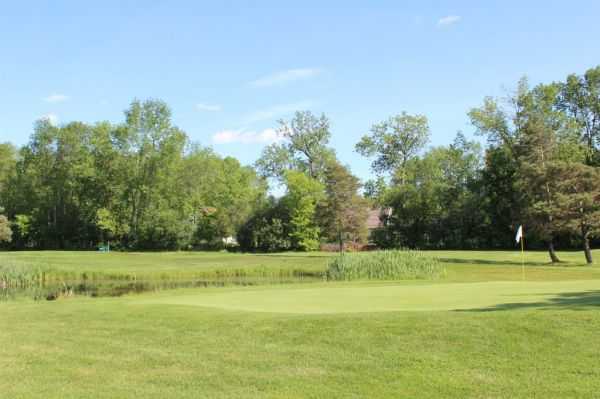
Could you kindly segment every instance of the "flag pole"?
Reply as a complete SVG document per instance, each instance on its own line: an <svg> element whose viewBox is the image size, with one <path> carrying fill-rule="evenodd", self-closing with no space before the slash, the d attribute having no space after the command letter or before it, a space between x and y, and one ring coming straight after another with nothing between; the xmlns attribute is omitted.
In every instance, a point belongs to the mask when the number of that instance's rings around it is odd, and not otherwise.
<svg viewBox="0 0 600 399"><path fill-rule="evenodd" d="M521 249L522 267L522 280L525 280L525 276L524 257L524 229L522 230L521 239Z"/></svg>

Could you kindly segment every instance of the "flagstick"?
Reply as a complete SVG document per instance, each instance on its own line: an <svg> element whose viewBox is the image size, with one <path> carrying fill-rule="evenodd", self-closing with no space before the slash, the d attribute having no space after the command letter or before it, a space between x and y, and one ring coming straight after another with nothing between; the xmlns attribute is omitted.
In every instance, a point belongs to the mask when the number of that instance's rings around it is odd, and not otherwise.
<svg viewBox="0 0 600 399"><path fill-rule="evenodd" d="M524 257L524 236L522 233L521 240L521 244L522 270L522 280L525 280L525 276Z"/></svg>

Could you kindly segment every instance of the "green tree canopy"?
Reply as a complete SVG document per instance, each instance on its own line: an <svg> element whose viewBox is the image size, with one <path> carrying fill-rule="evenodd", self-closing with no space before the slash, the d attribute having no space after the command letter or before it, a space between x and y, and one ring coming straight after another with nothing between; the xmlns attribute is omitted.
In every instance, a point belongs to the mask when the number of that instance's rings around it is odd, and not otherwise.
<svg viewBox="0 0 600 399"><path fill-rule="evenodd" d="M347 167L336 162L329 164L325 172L325 190L326 196L321 208L321 215L324 232L329 239L337 241L342 252L345 241L359 242L366 242L367 234L366 221L369 208L369 203L358 192L361 186L359 179L350 172Z"/></svg>
<svg viewBox="0 0 600 399"><path fill-rule="evenodd" d="M277 133L284 141L280 143L276 143L266 147L256 164L257 169L264 177L273 178L283 181L285 171L289 169L302 171L312 178L322 180L326 166L335 156L334 151L328 146L331 135L330 130L330 122L324 114L317 116L308 111L298 111L290 121L280 121Z"/></svg>
<svg viewBox="0 0 600 399"><path fill-rule="evenodd" d="M306 251L315 250L319 248L320 229L316 220L316 213L317 207L324 197L324 189L323 184L301 172L291 171L287 171L285 176L287 192L283 200L290 213L290 235L294 246L298 249Z"/></svg>
<svg viewBox="0 0 600 399"><path fill-rule="evenodd" d="M555 204L557 218L559 222L559 227L572 234L579 237L582 243L586 260L589 265L593 263L590 241L593 237L600 237L600 169L579 163L571 164L562 162L552 165L550 173L556 176L558 189L557 198Z"/></svg>
<svg viewBox="0 0 600 399"><path fill-rule="evenodd" d="M593 165L600 166L600 66L588 70L582 75L572 74L567 77L566 82L562 84L561 99L560 97L559 106L575 119L580 130L579 136L586 149L586 163Z"/></svg>
<svg viewBox="0 0 600 399"><path fill-rule="evenodd" d="M372 169L377 173L395 173L399 170L402 179L404 169L408 161L422 150L429 140L430 132L427 117L420 115L412 115L402 112L401 114L391 117L384 121L373 125L370 135L364 135L356 147L356 151L363 156L376 158L372 164Z"/></svg>
<svg viewBox="0 0 600 399"><path fill-rule="evenodd" d="M4 212L4 209L0 207L0 243L7 242L11 242L12 240L12 231L10 227L10 224L6 216L1 214L2 213Z"/></svg>

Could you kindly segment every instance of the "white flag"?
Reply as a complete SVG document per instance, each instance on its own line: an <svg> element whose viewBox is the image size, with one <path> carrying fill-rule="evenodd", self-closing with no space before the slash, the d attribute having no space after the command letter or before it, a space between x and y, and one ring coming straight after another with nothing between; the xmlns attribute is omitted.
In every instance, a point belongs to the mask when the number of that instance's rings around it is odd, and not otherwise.
<svg viewBox="0 0 600 399"><path fill-rule="evenodd" d="M523 237L523 230L522 225L520 225L516 234L516 235L515 239L517 243L519 243Z"/></svg>

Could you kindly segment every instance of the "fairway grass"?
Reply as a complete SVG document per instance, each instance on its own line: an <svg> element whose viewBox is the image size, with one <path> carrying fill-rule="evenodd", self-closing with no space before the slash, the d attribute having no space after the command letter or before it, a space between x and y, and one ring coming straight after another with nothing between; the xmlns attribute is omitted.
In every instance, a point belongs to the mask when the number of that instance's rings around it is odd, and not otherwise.
<svg viewBox="0 0 600 399"><path fill-rule="evenodd" d="M360 313L305 314L250 312L164 303L151 303L152 294L117 298L84 298L46 302L11 302L0 304L0 397L21 399L130 398L524 398L595 398L600 388L600 368L598 364L600 319L597 296L587 300L573 300L569 306L550 299L561 295L556 291L537 305L505 310L476 309L483 304L476 299L470 311L395 311ZM565 298L585 297L589 291L587 285L582 293L568 292ZM210 288L204 290L227 291L234 289ZM514 301L523 302L519 294Z"/></svg>
<svg viewBox="0 0 600 399"><path fill-rule="evenodd" d="M150 253L120 252L102 253L90 251L36 251L0 252L0 261L16 261L22 263L47 266L64 271L119 273L179 273L231 269L263 267L277 269L297 269L312 272L324 272L330 259L338 254L320 252L308 253L244 254L221 252L162 252ZM481 265L491 269L501 266L503 271L507 267L521 267L521 253L516 251L424 251L447 265L456 266L460 272L474 266L471 270L478 271L482 270ZM598 278L600 278L600 268L585 266L585 260L582 252L558 252L562 262L551 267L562 268L585 268L598 271ZM547 252L541 251L527 251L525 255L525 265L529 270L550 265ZM595 250L594 255L597 265L600 260L600 250Z"/></svg>
<svg viewBox="0 0 600 399"><path fill-rule="evenodd" d="M150 274L179 273L246 268L256 268L261 267L281 269L294 268L310 271L324 270L332 253L292 253L270 254L244 254L221 252L117 252L104 253L89 251L24 251L22 252L0 252L0 262L4 259L47 266L63 271L77 271L115 273L139 273Z"/></svg>
<svg viewBox="0 0 600 399"><path fill-rule="evenodd" d="M112 298L73 297L43 302L22 298L0 302L0 399L212 398L597 398L600 391L600 267L581 266L579 253L560 253L565 262L559 266L548 266L545 253L527 253L524 281L517 252L434 252L448 269L445 279L434 281L413 281L287 284L256 286L165 290ZM0 254L0 259L45 263L68 271L80 270L129 273L149 269L153 274L207 269L256 267L324 270L330 254L281 254L270 256L210 253L122 254L27 252Z"/></svg>
<svg viewBox="0 0 600 399"><path fill-rule="evenodd" d="M183 294L175 295L166 293L146 299L141 299L140 303L198 306L240 311L307 314L355 313L370 312L464 310L491 310L529 308L546 308L550 307L575 308L585 305L600 305L600 285L597 280L581 281L545 282L492 282L436 284L368 285L307 287L295 288L251 288L231 290L212 290L198 291L193 294Z"/></svg>

